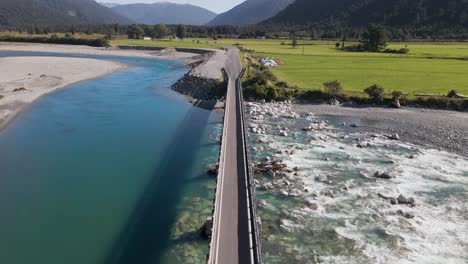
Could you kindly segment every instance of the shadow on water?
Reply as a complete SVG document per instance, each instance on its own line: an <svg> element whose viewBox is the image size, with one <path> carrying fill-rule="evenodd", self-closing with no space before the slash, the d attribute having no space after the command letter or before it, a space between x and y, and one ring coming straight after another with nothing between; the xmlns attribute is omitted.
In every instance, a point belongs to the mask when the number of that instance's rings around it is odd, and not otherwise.
<svg viewBox="0 0 468 264"><path fill-rule="evenodd" d="M121 232L103 263L108 264L139 264L160 263L163 255L171 243L170 238L171 227L175 221L177 212L176 208L182 197L183 188L191 180L187 178L190 173L206 127L210 114L205 111L193 108L179 127L167 149L166 154L159 165L135 209L131 215L126 225Z"/></svg>

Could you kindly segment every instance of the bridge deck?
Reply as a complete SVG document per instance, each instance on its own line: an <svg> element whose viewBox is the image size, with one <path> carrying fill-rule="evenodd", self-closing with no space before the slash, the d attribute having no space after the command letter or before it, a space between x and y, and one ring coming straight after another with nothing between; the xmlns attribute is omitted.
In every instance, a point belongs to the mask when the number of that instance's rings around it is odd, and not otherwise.
<svg viewBox="0 0 468 264"><path fill-rule="evenodd" d="M247 171L245 153L241 100L238 90L237 80L242 70L242 68L239 57L239 52L236 48L229 50L229 57L225 69L229 79L226 101L224 128L221 151L220 164L213 222L212 239L209 259L208 263L229 264L241 264L255 263L252 251L252 229L249 223L250 219L249 206Z"/></svg>

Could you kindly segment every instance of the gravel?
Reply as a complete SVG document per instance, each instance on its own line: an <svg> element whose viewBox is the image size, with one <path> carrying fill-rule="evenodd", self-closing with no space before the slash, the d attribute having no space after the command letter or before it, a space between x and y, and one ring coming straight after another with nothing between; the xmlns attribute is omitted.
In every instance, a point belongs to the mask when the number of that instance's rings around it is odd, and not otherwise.
<svg viewBox="0 0 468 264"><path fill-rule="evenodd" d="M359 119L356 121L350 121L357 123L356 131L391 134L398 134L402 141L455 153L468 157L468 113L451 111L413 108L394 109L386 108L358 108L324 105L296 104L293 109L300 113L311 113L322 116L334 116L355 119Z"/></svg>

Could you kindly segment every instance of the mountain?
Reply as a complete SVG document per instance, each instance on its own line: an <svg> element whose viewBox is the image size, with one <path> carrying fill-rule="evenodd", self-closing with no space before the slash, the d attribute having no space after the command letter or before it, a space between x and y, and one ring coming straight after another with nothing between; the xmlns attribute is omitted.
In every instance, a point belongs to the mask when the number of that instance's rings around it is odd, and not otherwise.
<svg viewBox="0 0 468 264"><path fill-rule="evenodd" d="M428 27L437 28L463 27L468 25L468 0L354 0L297 0L296 2L277 14L274 18L269 19L264 23L271 24L285 24L294 25L317 24L339 24L352 27L361 27L370 23L375 23L397 28L407 27L418 28Z"/></svg>
<svg viewBox="0 0 468 264"><path fill-rule="evenodd" d="M32 25L60 25L83 24L115 24L113 23L125 24L132 23L129 19L123 17L115 13L110 9L99 4L92 0L0 0L0 25L5 26Z"/></svg>
<svg viewBox="0 0 468 264"><path fill-rule="evenodd" d="M296 0L248 0L228 11L219 15L214 19L207 24L209 25L243 25L256 24L274 16L291 4Z"/></svg>
<svg viewBox="0 0 468 264"><path fill-rule="evenodd" d="M217 14L206 9L188 4L177 4L165 2L158 2L160 3L148 4L135 4L119 5L111 8L117 13L139 23L152 25L160 23L172 24L203 25L212 20Z"/></svg>

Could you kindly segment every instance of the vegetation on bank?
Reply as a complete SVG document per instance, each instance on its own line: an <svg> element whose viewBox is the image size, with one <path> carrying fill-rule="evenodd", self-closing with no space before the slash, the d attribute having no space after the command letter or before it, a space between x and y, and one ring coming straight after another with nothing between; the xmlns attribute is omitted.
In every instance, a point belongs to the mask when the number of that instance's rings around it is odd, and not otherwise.
<svg viewBox="0 0 468 264"><path fill-rule="evenodd" d="M380 106L398 107L403 106L411 106L453 110L460 111L468 111L468 98L457 98L458 94L456 91L450 91L447 96L435 96L419 97L409 96L399 91L394 91L390 94L385 93L385 88L375 84L362 90L366 95L347 94L339 81L333 81L325 82L322 89L302 89L298 87L289 87L286 82L281 82L267 69L262 66L254 65L254 69L248 77L243 82L244 97L248 100L282 101L295 99L303 102L324 103L328 103L332 104L339 103L350 103Z"/></svg>
<svg viewBox="0 0 468 264"><path fill-rule="evenodd" d="M440 109L449 109L459 111L468 111L468 98L459 98L459 93L454 90L449 91L447 94L438 96L434 95L428 95L416 96L396 90L390 92L382 86L375 84L365 87L359 92L350 92L339 80L328 81L324 82L321 87L314 89L306 89L295 86L290 86L285 82L278 79L270 69L258 64L254 56L247 51L244 50L245 63L248 68L247 73L243 81L244 97L248 100L282 101L294 99L305 102L324 103L352 103L380 106L400 107L401 106L416 106Z"/></svg>
<svg viewBox="0 0 468 264"><path fill-rule="evenodd" d="M36 36L18 35L0 35L0 42L18 42L35 43L56 44L79 45L84 45L96 47L105 47L110 46L109 41L105 38L77 38L70 34L67 34L63 36L56 35L55 33L51 35Z"/></svg>

